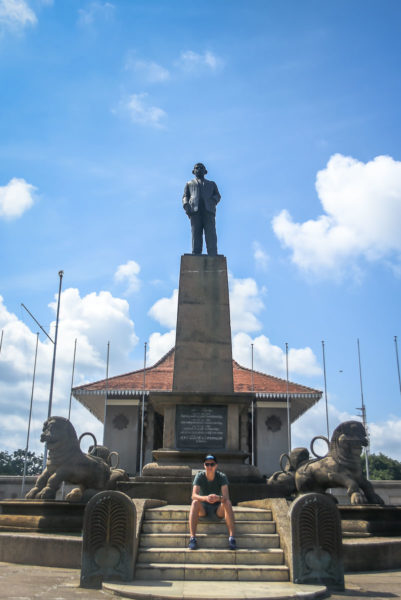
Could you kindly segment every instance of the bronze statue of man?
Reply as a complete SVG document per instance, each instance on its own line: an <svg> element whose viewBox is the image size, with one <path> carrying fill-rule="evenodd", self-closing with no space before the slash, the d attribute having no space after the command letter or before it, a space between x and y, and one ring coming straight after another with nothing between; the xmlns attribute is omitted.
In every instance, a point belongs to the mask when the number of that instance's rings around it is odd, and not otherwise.
<svg viewBox="0 0 401 600"><path fill-rule="evenodd" d="M203 233L204 231L207 250L208 255L217 256L217 240L215 220L216 206L221 197L215 182L204 179L207 172L206 167L201 163L196 163L192 172L196 177L185 184L183 199L183 207L191 222L192 238L192 254L197 255L202 254L203 240Z"/></svg>

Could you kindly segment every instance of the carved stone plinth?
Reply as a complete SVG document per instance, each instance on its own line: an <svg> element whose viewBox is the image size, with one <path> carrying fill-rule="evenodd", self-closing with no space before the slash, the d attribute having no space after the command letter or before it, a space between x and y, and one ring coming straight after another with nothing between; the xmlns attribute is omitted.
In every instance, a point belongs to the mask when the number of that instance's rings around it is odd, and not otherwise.
<svg viewBox="0 0 401 600"><path fill-rule="evenodd" d="M335 589L344 589L344 570L342 552L341 520L339 512L333 499L323 494L315 493L308 493L296 499L292 505L290 512L292 538L293 582L301 584L323 584Z"/></svg>
<svg viewBox="0 0 401 600"><path fill-rule="evenodd" d="M103 581L111 580L128 581L133 579L135 538L136 530L136 511L135 506L131 499L122 492L112 491L105 491L99 493L90 500L85 510L83 532L82 560L80 586L86 588L100 588Z"/></svg>

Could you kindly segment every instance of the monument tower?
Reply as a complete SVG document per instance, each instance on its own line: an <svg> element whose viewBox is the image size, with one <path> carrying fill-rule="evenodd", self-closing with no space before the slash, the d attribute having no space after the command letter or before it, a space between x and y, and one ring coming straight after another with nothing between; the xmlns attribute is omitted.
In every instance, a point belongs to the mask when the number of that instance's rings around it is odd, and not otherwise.
<svg viewBox="0 0 401 600"><path fill-rule="evenodd" d="M321 392L242 367L232 359L230 312L226 257L217 253L215 214L220 195L216 183L205 179L206 167L198 162L193 169L194 178L185 185L183 207L191 223L192 239L192 254L184 254L181 258L175 347L150 368L74 388L73 395L102 421L106 402L105 444L120 453L122 467L133 475L138 474L141 427L140 408L145 396L145 429L143 471L136 479L136 497L152 497L152 481L158 489L162 481L166 490L171 483L171 495L165 498L174 502L174 491L179 483L190 486L193 470L200 469L205 451L217 453L221 469L228 475L231 484L238 484L238 495L244 483L256 485L278 468L280 454L287 451L287 399L290 406L291 422L321 398ZM208 255L202 254L203 234L206 241ZM256 460L253 466L250 459L252 449ZM251 420L251 409L256 417Z"/></svg>

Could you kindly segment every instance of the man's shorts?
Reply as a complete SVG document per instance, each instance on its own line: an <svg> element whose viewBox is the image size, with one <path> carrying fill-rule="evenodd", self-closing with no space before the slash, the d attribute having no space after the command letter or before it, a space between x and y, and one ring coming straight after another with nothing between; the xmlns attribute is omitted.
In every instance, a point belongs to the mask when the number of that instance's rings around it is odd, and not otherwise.
<svg viewBox="0 0 401 600"><path fill-rule="evenodd" d="M219 507L221 503L222 502L218 502L211 504L207 502L202 502L203 507L206 513L206 514L204 518L208 518L212 520L218 520L223 518L224 517L219 517L216 513L216 512Z"/></svg>

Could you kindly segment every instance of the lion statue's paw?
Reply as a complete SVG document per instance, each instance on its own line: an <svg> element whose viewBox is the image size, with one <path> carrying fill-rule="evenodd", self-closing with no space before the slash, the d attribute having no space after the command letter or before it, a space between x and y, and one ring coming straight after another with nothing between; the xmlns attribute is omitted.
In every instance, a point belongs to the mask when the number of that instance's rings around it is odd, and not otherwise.
<svg viewBox="0 0 401 600"><path fill-rule="evenodd" d="M358 492L354 492L351 494L350 501L352 505L355 505L366 504L366 501L362 493Z"/></svg>
<svg viewBox="0 0 401 600"><path fill-rule="evenodd" d="M82 491L79 487L72 489L66 496L65 500L69 502L77 502L81 501L82 497Z"/></svg>
<svg viewBox="0 0 401 600"><path fill-rule="evenodd" d="M25 495L25 499L32 499L36 498L36 495L38 491L38 488L36 487L34 487Z"/></svg>
<svg viewBox="0 0 401 600"><path fill-rule="evenodd" d="M36 498L39 499L55 499L56 493L56 491L51 488L47 486L46 487L36 494Z"/></svg>

